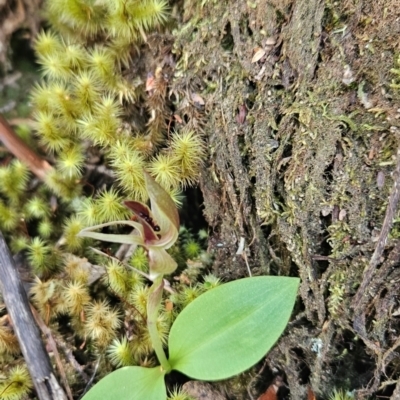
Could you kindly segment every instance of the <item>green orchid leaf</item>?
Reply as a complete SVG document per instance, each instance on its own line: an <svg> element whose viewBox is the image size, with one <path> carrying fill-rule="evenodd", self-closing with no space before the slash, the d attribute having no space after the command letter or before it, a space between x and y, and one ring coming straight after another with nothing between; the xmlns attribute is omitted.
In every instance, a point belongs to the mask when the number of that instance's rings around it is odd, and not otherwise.
<svg viewBox="0 0 400 400"><path fill-rule="evenodd" d="M167 396L164 380L164 375L160 367L148 368L133 366L118 369L105 377L96 384L81 400L165 400Z"/></svg>
<svg viewBox="0 0 400 400"><path fill-rule="evenodd" d="M244 371L256 363L270 350L284 330L289 320L294 305L299 284L299 278L263 276L234 281L223 285L203 294L186 307L178 316L171 329L169 337L169 362L172 368L181 372L194 379L207 380L219 380L228 378Z"/></svg>

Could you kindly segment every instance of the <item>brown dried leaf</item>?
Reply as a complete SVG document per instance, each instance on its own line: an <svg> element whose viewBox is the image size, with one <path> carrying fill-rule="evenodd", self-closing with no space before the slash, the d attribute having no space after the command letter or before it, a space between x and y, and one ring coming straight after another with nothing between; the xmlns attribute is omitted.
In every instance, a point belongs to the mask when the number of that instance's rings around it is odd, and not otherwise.
<svg viewBox="0 0 400 400"><path fill-rule="evenodd" d="M379 189L383 188L383 187L385 183L385 175L383 171L379 171L377 175L377 186Z"/></svg>
<svg viewBox="0 0 400 400"><path fill-rule="evenodd" d="M317 400L315 394L311 388L312 387L308 387L308 393L307 400Z"/></svg>
<svg viewBox="0 0 400 400"><path fill-rule="evenodd" d="M147 74L146 84L145 88L146 92L150 92L150 93L154 90L155 86L155 80L154 76L151 72Z"/></svg>
<svg viewBox="0 0 400 400"><path fill-rule="evenodd" d="M165 311L170 312L172 312L174 307L174 305L171 300L166 300L165 303Z"/></svg>
<svg viewBox="0 0 400 400"><path fill-rule="evenodd" d="M278 375L279 376L276 376L272 384L268 387L267 391L260 396L257 400L278 400L277 394L281 386L285 386L284 382L282 377Z"/></svg>
<svg viewBox="0 0 400 400"><path fill-rule="evenodd" d="M173 115L174 119L178 122L176 123L182 124L183 122L182 118L177 114L175 114Z"/></svg>
<svg viewBox="0 0 400 400"><path fill-rule="evenodd" d="M262 48L256 48L255 51L255 53L252 58L251 63L255 63L259 61L266 53L266 51Z"/></svg>
<svg viewBox="0 0 400 400"><path fill-rule="evenodd" d="M278 388L273 384L271 384L268 388L266 392L261 395L258 399L259 400L278 400L277 394L277 390Z"/></svg>
<svg viewBox="0 0 400 400"><path fill-rule="evenodd" d="M196 105L204 106L205 104L204 100L203 99L199 94L192 92L191 94L191 98L192 100L195 104Z"/></svg>
<svg viewBox="0 0 400 400"><path fill-rule="evenodd" d="M240 125L244 124L244 123L246 119L247 113L247 109L245 104L241 104L238 109L238 113L236 116L236 122Z"/></svg>

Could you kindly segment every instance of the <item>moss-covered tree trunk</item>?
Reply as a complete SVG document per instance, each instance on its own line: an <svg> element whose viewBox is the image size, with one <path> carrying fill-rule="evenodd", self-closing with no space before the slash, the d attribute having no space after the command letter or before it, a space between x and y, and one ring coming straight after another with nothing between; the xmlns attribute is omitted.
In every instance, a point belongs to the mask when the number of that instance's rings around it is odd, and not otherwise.
<svg viewBox="0 0 400 400"><path fill-rule="evenodd" d="M284 373L292 399L305 399L309 385L319 398L326 398L334 388L356 389L358 398L379 394L395 399L400 387L399 358L397 354L399 342L399 269L399 224L395 221L381 258L357 309L354 298L376 246L393 186L398 144L399 108L399 73L398 46L400 9L390 0L373 2L369 1L274 0L236 1L223 2L206 0L202 2L185 1L183 23L175 46L180 57L174 86L190 91L195 105L204 99L207 121L204 129L208 139L210 160L202 172L201 185L204 197L204 213L213 230L210 245L216 255L215 270L222 278L231 279L247 275L246 258L253 274L299 275L302 280L298 304L288 329L268 358L269 370ZM244 238L245 253L235 254Z"/></svg>

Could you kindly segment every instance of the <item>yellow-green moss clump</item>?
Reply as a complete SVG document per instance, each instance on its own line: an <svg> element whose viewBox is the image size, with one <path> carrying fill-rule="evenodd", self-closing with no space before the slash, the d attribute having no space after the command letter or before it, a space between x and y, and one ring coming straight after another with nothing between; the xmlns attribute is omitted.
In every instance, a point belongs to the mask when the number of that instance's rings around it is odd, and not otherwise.
<svg viewBox="0 0 400 400"><path fill-rule="evenodd" d="M31 180L29 170L19 161L5 159L0 168L0 227L10 241L13 252L24 251L35 279L31 289L31 299L46 323L56 332L58 327L58 318L62 315L69 319L74 339L65 345L72 347L78 342L90 360L93 356L108 354L101 360L100 375L110 371L112 367L137 364L150 365L154 362L146 322L147 287L142 276L131 269L147 270L147 254L139 247L131 256L131 267L113 259L95 258L88 251L89 240L76 235L85 227L110 221L130 219L130 212L121 203L127 199L147 201L143 172L144 168L168 191L176 202L180 203L182 190L196 183L205 154L205 147L200 132L195 132L188 116L179 117L168 92L168 84L173 74L174 62L166 62L164 52L157 58L153 47L146 46L152 31L160 29L168 21L169 9L165 0L84 0L48 0L44 7L44 14L50 24L49 29L40 33L35 41L35 50L44 78L31 92L32 115L35 123L36 151L44 155L53 167L46 175L45 184ZM8 362L19 355L12 329L0 327L0 361ZM201 248L192 241L183 249L177 249L183 256L183 265L188 257L202 267ZM165 343L174 312L169 309L160 315L158 326L162 339ZM30 387L27 379L20 384L9 387L20 391L9 395L14 399L22 398ZM98 264L100 280L93 277L94 263ZM8 368L7 375L11 377L15 371ZM191 300L183 296L185 305ZM91 257L92 265L84 257Z"/></svg>
<svg viewBox="0 0 400 400"><path fill-rule="evenodd" d="M46 80L35 88L32 97L37 132L41 145L55 155L57 174L48 178L47 184L62 197L70 197L75 195L81 180L88 146L93 145L100 147L104 153L125 196L139 200L146 200L142 169L146 167L159 183L170 192L195 183L204 154L204 147L201 138L193 131L184 129L171 135L168 141L165 136L168 128L166 98L167 81L160 67L153 71L149 70L145 94L142 76L131 76L132 63L137 61L137 46L146 39L146 32L164 23L169 12L166 1L132 1L102 2L69 0L48 2L46 10L53 29L39 35L34 46ZM142 101L148 113L146 130L138 133L127 121L133 104ZM68 184L59 185L60 179Z"/></svg>
<svg viewBox="0 0 400 400"><path fill-rule="evenodd" d="M46 154L54 169L46 174L46 188L41 186L32 197L32 187L28 191L29 172L20 162L13 162L0 170L2 184L0 198L0 227L5 231L14 231L13 247L19 250L29 245L15 235L15 230L26 236L25 222L34 222L37 229L32 235L49 241L65 233L60 243L75 251L81 250L86 242L73 237L83 226L127 218L127 210L121 206L122 199L148 200L143 177L143 169L147 169L151 174L171 195L178 204L181 190L196 183L205 154L204 142L199 133L193 130L193 124L184 124L181 118L173 114L167 90L169 78L173 72L173 63L168 66L169 77L163 72L165 62L161 58L150 60L141 58L141 50L150 53L144 44L150 31L159 28L167 21L169 10L166 0L132 1L91 1L70 0L66 1L48 1L45 5L45 15L50 23L50 28L40 33L35 41L35 50L43 75L43 81L37 84L31 93L31 101L38 151ZM87 168L88 155L94 152L99 162L105 163L105 184L97 195L92 188L83 193L82 187L90 187ZM64 212L78 215L61 223L60 217ZM53 195L64 204L74 201L71 208L60 207ZM89 201L82 194L92 194Z"/></svg>

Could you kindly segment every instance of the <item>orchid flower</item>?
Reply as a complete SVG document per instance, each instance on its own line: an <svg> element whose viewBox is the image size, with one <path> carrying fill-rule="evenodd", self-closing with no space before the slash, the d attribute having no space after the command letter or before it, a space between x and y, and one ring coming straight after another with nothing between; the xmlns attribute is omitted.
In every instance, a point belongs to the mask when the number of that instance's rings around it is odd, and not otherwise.
<svg viewBox="0 0 400 400"><path fill-rule="evenodd" d="M114 221L86 228L80 231L79 236L115 243L132 244L143 246L147 250L149 259L149 273L150 279L154 281L158 276L171 273L176 269L177 265L173 258L165 251L172 246L178 238L179 222L179 217L176 206L167 192L146 172L144 172L145 182L150 200L151 210L145 204L135 201L125 201L124 204L135 213L135 220L123 221ZM127 225L136 229L132 234L109 234L94 232L95 230L114 225Z"/></svg>

